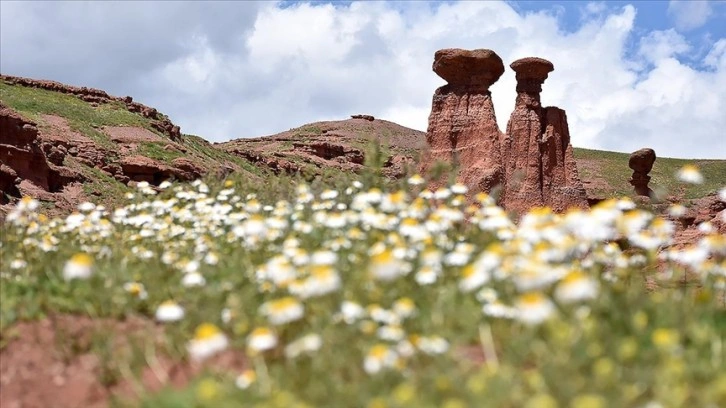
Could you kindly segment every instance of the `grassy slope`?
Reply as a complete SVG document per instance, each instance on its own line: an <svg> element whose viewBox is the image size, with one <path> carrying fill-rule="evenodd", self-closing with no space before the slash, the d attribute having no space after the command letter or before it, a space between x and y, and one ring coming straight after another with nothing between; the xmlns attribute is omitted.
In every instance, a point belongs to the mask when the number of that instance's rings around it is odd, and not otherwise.
<svg viewBox="0 0 726 408"><path fill-rule="evenodd" d="M633 172L628 166L629 154L615 152L575 148L574 153L578 163L580 175L583 180L596 181L596 186L589 193L596 196L606 197L623 195L628 196L632 194L633 187L627 182ZM687 164L695 164L701 171L706 181L700 185L688 185L685 189L685 198L689 199L701 197L716 192L726 184L726 160L694 160L658 157L650 174L651 178L650 187L658 193L668 195L678 193L683 184L676 179L675 174L683 166Z"/></svg>

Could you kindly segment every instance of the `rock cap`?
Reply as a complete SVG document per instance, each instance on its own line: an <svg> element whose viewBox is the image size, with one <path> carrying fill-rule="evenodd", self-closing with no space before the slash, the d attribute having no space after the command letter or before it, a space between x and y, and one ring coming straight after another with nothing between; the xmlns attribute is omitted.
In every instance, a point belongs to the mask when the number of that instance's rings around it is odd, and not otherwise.
<svg viewBox="0 0 726 408"><path fill-rule="evenodd" d="M548 78L548 73L554 71L554 65L549 61L545 59L537 57L527 57L525 58L519 59L510 64L510 66L516 73L517 79L530 79L543 81Z"/></svg>
<svg viewBox="0 0 726 408"><path fill-rule="evenodd" d="M637 172L644 173L649 173L653 166L656 159L656 154L654 150L650 148L643 148L631 153L629 160L629 167L633 170Z"/></svg>
<svg viewBox="0 0 726 408"><path fill-rule="evenodd" d="M498 80L504 72L504 66L502 60L494 51L487 49L466 50L453 48L455 49L443 49L436 51L433 66L433 71L442 78L452 85L479 86L487 88Z"/></svg>

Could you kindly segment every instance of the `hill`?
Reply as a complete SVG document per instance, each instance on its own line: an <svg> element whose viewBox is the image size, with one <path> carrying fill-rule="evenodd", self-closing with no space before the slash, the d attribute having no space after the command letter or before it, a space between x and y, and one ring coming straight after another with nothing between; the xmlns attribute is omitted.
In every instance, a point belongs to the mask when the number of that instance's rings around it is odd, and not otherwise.
<svg viewBox="0 0 726 408"><path fill-rule="evenodd" d="M301 177L309 181L319 178L353 175L373 166L380 167L387 178L397 179L413 173L418 167L419 154L426 148L425 133L366 115L354 115L352 119L311 123L273 135L248 139L238 139L223 143L210 143L201 137L185 134L164 115L153 108L134 102L132 97L114 97L99 89L75 87L50 81L0 76L0 126L2 133L0 144L0 191L0 204L11 202L24 194L39 198L49 213L67 213L86 200L111 206L121 201L135 182L146 181L153 185L172 179L186 181L202 177L224 178L229 175L259 184L276 177ZM726 178L726 160L694 160L658 158L651 173L651 186L660 198L698 199L715 193ZM575 148L577 164L590 201L595 202L608 197L633 194L629 182L628 154ZM698 165L705 177L705 184L686 186L676 180L675 172L688 163Z"/></svg>

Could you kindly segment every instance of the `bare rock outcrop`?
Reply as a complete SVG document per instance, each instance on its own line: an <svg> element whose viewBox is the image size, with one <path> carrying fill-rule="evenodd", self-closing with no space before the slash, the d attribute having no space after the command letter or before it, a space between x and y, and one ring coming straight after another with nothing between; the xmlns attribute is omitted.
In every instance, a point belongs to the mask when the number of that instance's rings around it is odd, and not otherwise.
<svg viewBox="0 0 726 408"><path fill-rule="evenodd" d="M0 166L0 188L1 192L10 196L18 197L21 193L20 183L25 179L47 192L56 192L70 182L79 180L81 176L69 171L60 171L63 169L47 159L44 148L48 150L48 146L42 144L39 136L39 132L36 124L23 118L14 111L0 103ZM51 151L56 163L63 154L59 149Z"/></svg>
<svg viewBox="0 0 726 408"><path fill-rule="evenodd" d="M644 148L636 151L631 154L629 160L629 167L634 171L629 181L633 186L636 194L643 196L651 196L652 190L647 186L651 178L648 174L651 170L656 159L656 155L654 150L649 148Z"/></svg>
<svg viewBox="0 0 726 408"><path fill-rule="evenodd" d="M134 155L122 158L118 164L121 167L123 174L131 180L136 182L145 181L153 185L159 185L162 181L171 180L189 181L197 178L204 174L204 170L193 162L185 158L178 158L172 161L172 166L168 165L144 156Z"/></svg>
<svg viewBox="0 0 726 408"><path fill-rule="evenodd" d="M434 92L427 134L428 152L422 163L422 171L426 172L435 161L447 162L460 169L458 177L464 183L479 190L489 191L503 182L503 171L499 145L500 133L496 120L494 108L489 88L504 72L504 66L500 57L492 50L480 49L471 51L459 49L445 49L436 51L433 66L434 72L449 83Z"/></svg>
<svg viewBox="0 0 726 408"><path fill-rule="evenodd" d="M436 52L433 68L436 73L450 83L435 90L427 135L429 151L422 168L425 172L434 161L441 160L451 163L458 172L457 179L465 184L473 191L491 192L497 186L502 187L498 203L508 210L519 213L538 206L548 206L559 212L571 207L587 208L588 204L585 190L579 178L572 149L565 111L556 107L541 107L540 95L543 83L554 67L552 63L540 58L523 58L509 65L516 72L517 86L517 100L505 134L499 131L489 88L505 71L500 57L490 50L475 50L445 49Z"/></svg>

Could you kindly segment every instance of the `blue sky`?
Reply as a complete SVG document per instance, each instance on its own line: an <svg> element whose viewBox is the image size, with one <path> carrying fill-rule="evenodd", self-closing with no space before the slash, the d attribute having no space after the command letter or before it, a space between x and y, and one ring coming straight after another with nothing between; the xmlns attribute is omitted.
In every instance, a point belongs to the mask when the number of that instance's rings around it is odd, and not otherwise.
<svg viewBox="0 0 726 408"><path fill-rule="evenodd" d="M679 16L678 8L669 7L669 1L609 1L597 2L575 1L533 1L507 1L515 8L525 12L533 12L542 11L554 13L561 22L562 29L567 32L576 32L582 25L588 21L586 11L588 4L603 7L608 10L617 10L628 4L633 5L637 10L633 35L627 51L631 53L635 52L638 38L646 33L656 30L678 29L676 22ZM708 49L716 39L726 37L726 1L694 1L692 3L703 3L708 4L708 17L704 19L703 24L678 30L694 47L696 52L689 54L683 54L678 56L679 61L702 68L701 58L707 53Z"/></svg>
<svg viewBox="0 0 726 408"><path fill-rule="evenodd" d="M97 87L116 95L129 95L169 115L186 133L197 134L214 141L271 134L315 121L345 119L352 114L365 113L425 131L434 90L445 82L430 70L435 50L443 48L492 48L507 63L530 55L549 59L556 66L543 88L543 103L566 109L574 146L627 152L650 146L662 157L726 158L726 2L688 1L488 1L406 2L402 1L322 2L286 1L195 2L191 1L103 2L62 1L0 2L0 73L49 79L77 85ZM491 88L500 129L504 129L516 97L514 75L509 69Z"/></svg>

